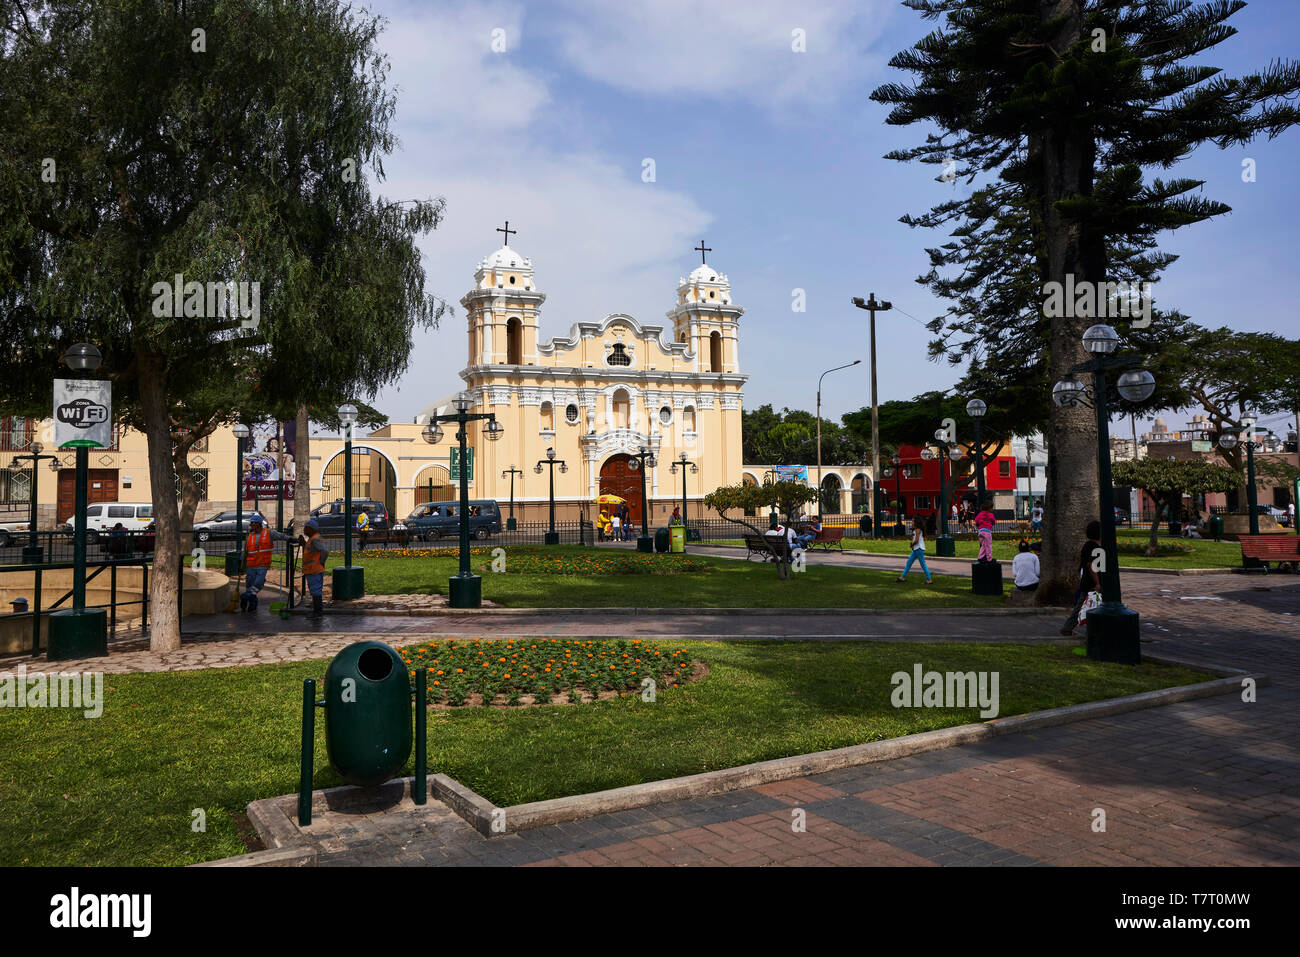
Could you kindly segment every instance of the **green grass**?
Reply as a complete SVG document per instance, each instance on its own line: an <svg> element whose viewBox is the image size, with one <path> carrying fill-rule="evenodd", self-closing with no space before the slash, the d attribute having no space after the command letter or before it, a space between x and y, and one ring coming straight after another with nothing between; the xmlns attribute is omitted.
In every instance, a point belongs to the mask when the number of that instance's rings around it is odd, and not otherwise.
<svg viewBox="0 0 1300 957"><path fill-rule="evenodd" d="M1189 548L1189 553L1148 558L1143 554L1120 554L1121 566L1176 569L1187 568L1239 568L1241 564L1241 546L1238 542L1185 539L1178 537L1161 536L1160 543L1172 543ZM906 556L910 550L910 539L856 539L844 538L844 550L860 550ZM978 554L978 541L972 537L958 537L955 543L956 557L974 560ZM1017 541L995 540L993 546L995 559L1010 561L1017 552ZM1119 542L1141 543L1144 547L1150 535L1144 531L1120 531L1117 537ZM933 556L935 547L933 537L927 537L927 558ZM736 541L718 541L710 544L735 545Z"/></svg>
<svg viewBox="0 0 1300 957"><path fill-rule="evenodd" d="M474 555L471 560L473 570L482 576L482 598L509 607L642 607L861 608L884 609L968 607L1002 607L1005 601L997 596L972 595L969 582L949 576L937 576L932 585L925 585L916 566L906 584L896 584L897 572L830 567L812 564L786 581L779 580L773 564L694 555L690 556L711 566L706 571L669 575L571 575L492 573L489 556ZM365 567L365 583L368 594L446 594L449 577L459 571L457 558L367 558L354 556L354 562ZM603 555L592 547L560 546L545 548L506 547L507 568L511 553L536 554ZM331 567L342 560L332 552L328 563Z"/></svg>
<svg viewBox="0 0 1300 957"><path fill-rule="evenodd" d="M658 643L667 649L685 648L712 668L707 679L678 689L661 690L654 704L632 697L591 704L510 709L474 708L429 712L430 769L448 774L503 806L649 781L978 721L976 710L896 709L890 705L890 675L921 663L927 670L998 671L1001 716L1200 681L1209 677L1186 669L1150 664L1134 667L1092 662L1074 655L1069 645L912 645L859 642ZM236 825L248 802L296 790L301 680L323 677L325 660L248 668L106 676L104 715L90 721L67 709L0 710L0 865L179 865L243 852ZM327 764L323 720L317 722L316 787L340 783ZM194 831L192 811L206 811L206 832Z"/></svg>

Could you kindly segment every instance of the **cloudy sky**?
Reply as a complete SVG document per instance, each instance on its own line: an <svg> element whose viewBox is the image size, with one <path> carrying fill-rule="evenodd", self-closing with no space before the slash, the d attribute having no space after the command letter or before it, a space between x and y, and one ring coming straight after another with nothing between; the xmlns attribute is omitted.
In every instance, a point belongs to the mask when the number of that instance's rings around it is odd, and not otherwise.
<svg viewBox="0 0 1300 957"><path fill-rule="evenodd" d="M826 377L822 411L832 419L870 403L866 317L848 300L872 292L897 307L878 322L881 401L952 386L956 371L927 360L924 322L944 309L914 278L928 268L924 249L945 239L898 223L965 188L935 181L936 168L884 160L883 153L918 141L922 129L887 127L884 109L867 98L878 84L907 78L885 65L892 54L917 42L932 26L894 0L734 0L720 3L698 0L498 2L374 0L365 6L389 21L381 41L399 97L394 127L403 144L385 163L387 178L377 189L389 198L445 196L448 218L421 243L430 290L455 305L455 315L418 337L407 375L377 397L377 406L396 421L409 421L427 403L457 389L466 359L465 313L457 300L470 288L476 263L501 244L495 228L510 220L513 247L533 260L538 287L548 295L542 313L542 338L567 334L572 323L622 311L649 323L663 322L679 279L700 261L692 247L705 239L711 263L730 277L734 301L744 306L741 352L747 404L812 409L820 372L859 357L863 365ZM1176 172L1206 180L1205 195L1233 206L1231 215L1165 235L1164 247L1182 256L1156 290L1160 305L1180 308L1200 324L1300 334L1295 299L1296 165L1300 136L1294 129L1276 140L1229 151L1200 149ZM1254 0L1231 21L1241 32L1201 59L1236 75L1293 54L1300 6L1292 0ZM1255 159L1256 182L1242 182L1242 159ZM806 291L807 312L791 311L795 289ZM804 53L791 49L796 29L806 38ZM642 179L647 160L653 162L653 183Z"/></svg>

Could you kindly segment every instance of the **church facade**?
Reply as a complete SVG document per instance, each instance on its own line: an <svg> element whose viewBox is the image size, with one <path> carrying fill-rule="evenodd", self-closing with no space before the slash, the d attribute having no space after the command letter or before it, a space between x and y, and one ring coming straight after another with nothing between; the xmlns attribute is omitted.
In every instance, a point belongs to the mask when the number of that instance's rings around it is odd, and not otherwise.
<svg viewBox="0 0 1300 957"><path fill-rule="evenodd" d="M539 287L531 260L506 244L478 263L473 288L462 297L467 329L467 364L460 374L476 413L493 412L505 429L501 441L484 441L481 421L469 426L469 444L475 449L470 497L497 499L506 510L513 475L516 517L526 521L546 520L551 469L534 470L552 448L566 470L554 469L557 520L573 520L603 492L626 498L636 520L641 516L641 477L634 454L646 448L657 460L645 473L646 495L653 503L648 522L661 523L681 497L684 472L689 516L701 515L703 494L742 479L741 407L746 376L739 369L739 328L743 309L732 301L728 277L704 262L680 281L665 323L647 323L622 313L573 322L565 335L544 338L541 317L546 296ZM420 488L428 482L437 499L452 491L450 473L436 464L425 467L430 476L412 476L413 502L426 499ZM425 408L413 424L420 428L431 414L453 411L450 396ZM447 426L443 446L454 444L454 429Z"/></svg>

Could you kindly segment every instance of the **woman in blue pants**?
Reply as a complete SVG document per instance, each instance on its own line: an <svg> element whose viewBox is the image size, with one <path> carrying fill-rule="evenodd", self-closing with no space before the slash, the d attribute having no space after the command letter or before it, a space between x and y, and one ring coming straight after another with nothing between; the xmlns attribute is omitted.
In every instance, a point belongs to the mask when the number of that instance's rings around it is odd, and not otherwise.
<svg viewBox="0 0 1300 957"><path fill-rule="evenodd" d="M913 521L912 548L901 577L896 581L904 582L914 562L919 561L921 568L925 575L925 583L932 583L931 575L925 560L925 542L923 529L919 517L915 517Z"/></svg>

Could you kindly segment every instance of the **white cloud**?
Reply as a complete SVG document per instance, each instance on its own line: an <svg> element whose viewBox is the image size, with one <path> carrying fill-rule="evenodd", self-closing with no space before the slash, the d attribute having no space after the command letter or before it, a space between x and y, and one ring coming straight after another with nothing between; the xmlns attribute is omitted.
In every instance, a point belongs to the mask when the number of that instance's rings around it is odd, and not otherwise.
<svg viewBox="0 0 1300 957"><path fill-rule="evenodd" d="M703 3L698 0L660 0L643 4L612 4L605 0L559 0L557 18L536 24L537 35L556 38L563 58L587 76L623 90L652 95L696 94L713 99L736 99L778 108L834 102L869 75L866 48L879 34L893 7L892 0L812 0L795 5L785 0L748 0L744 3ZM806 52L793 51L794 30L802 30Z"/></svg>
<svg viewBox="0 0 1300 957"><path fill-rule="evenodd" d="M460 136L518 132L529 126L550 98L544 82L518 65L514 55L524 41L523 10L513 3L459 5L439 4L434 10L418 3L379 10L391 21L379 41L391 60L390 82L398 87L400 102L397 120L403 131L413 129ZM494 31L501 31L505 52L493 52Z"/></svg>

